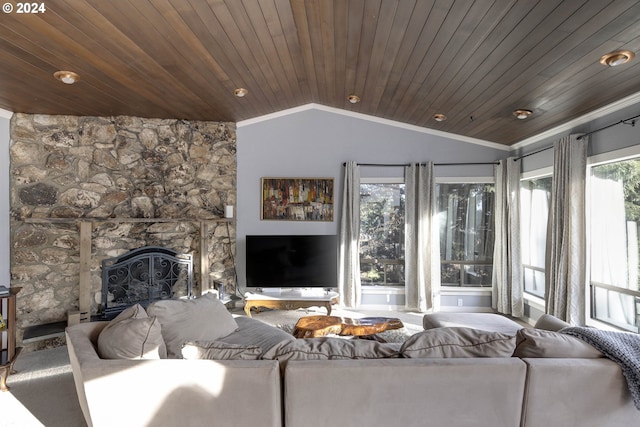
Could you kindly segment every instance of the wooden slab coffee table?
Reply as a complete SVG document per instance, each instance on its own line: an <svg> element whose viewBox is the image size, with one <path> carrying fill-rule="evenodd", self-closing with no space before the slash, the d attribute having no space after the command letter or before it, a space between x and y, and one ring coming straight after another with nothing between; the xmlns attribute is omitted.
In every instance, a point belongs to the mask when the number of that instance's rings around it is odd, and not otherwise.
<svg viewBox="0 0 640 427"><path fill-rule="evenodd" d="M294 328L293 335L297 338L308 338L321 337L332 334L344 336L373 337L377 334L389 330L399 329L405 326L398 318L376 317L368 317L356 319L334 316L306 316L299 319Z"/></svg>

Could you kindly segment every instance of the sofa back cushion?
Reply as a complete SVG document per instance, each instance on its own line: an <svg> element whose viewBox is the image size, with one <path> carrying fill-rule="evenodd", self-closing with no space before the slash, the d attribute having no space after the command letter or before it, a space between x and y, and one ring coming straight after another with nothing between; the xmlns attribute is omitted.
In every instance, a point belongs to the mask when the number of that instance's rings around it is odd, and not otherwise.
<svg viewBox="0 0 640 427"><path fill-rule="evenodd" d="M604 357L601 352L581 339L568 335L553 331L531 328L524 328L517 333L516 338L516 348L513 355L522 358L597 358Z"/></svg>
<svg viewBox="0 0 640 427"><path fill-rule="evenodd" d="M324 360L347 359L370 359L398 357L398 353L394 346L371 340L357 339L346 339L334 337L323 337L319 338L307 338L281 342L266 350L262 357L264 359L284 361L291 360Z"/></svg>
<svg viewBox="0 0 640 427"><path fill-rule="evenodd" d="M255 360L259 359L262 353L262 348L255 345L250 345L232 344L219 341L210 342L204 341L197 341L193 342L186 342L182 348L182 356L184 359L231 360Z"/></svg>
<svg viewBox="0 0 640 427"><path fill-rule="evenodd" d="M292 335L277 327L268 324L260 320L243 316L236 316L235 319L238 325L238 330L218 340L228 344L247 345L257 346L262 348L263 352L269 349L275 345L283 341L294 341L296 338Z"/></svg>
<svg viewBox="0 0 640 427"><path fill-rule="evenodd" d="M511 357L515 348L515 337L507 333L486 331L477 329L462 327L444 327L426 330L413 335L404 342L400 350L403 357L410 358L453 358L476 357Z"/></svg>
<svg viewBox="0 0 640 427"><path fill-rule="evenodd" d="M137 304L124 310L103 329L98 337L98 352L101 358L106 359L155 359L166 358L166 347L162 337L160 324L155 317L149 317L142 306Z"/></svg>
<svg viewBox="0 0 640 427"><path fill-rule="evenodd" d="M172 358L182 358L181 350L184 343L188 341L214 341L235 331L238 326L235 320L222 303L213 294L205 294L204 296L194 299L172 299L156 301L147 308L148 316L156 316L161 324L162 335L167 347L167 357Z"/></svg>

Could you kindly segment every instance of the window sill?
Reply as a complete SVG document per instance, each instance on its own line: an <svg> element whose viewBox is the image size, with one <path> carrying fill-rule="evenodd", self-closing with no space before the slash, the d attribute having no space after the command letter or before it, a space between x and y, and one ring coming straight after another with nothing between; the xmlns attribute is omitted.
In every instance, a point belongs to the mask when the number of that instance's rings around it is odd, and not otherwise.
<svg viewBox="0 0 640 427"><path fill-rule="evenodd" d="M617 327L611 324L603 322L593 318L586 318L586 326L595 328L603 330L621 332L633 332L621 327Z"/></svg>
<svg viewBox="0 0 640 427"><path fill-rule="evenodd" d="M544 299L530 294L524 293L523 298L528 305L534 308L543 312L545 312L546 304Z"/></svg>
<svg viewBox="0 0 640 427"><path fill-rule="evenodd" d="M451 287L441 286L440 291L440 295L454 295L458 294L473 295L492 295L492 287L482 287L484 288L476 287Z"/></svg>
<svg viewBox="0 0 640 427"><path fill-rule="evenodd" d="M361 292L368 294L382 294L387 295L391 294L400 295L405 295L405 290L404 286L368 286L364 285L366 286L361 286Z"/></svg>

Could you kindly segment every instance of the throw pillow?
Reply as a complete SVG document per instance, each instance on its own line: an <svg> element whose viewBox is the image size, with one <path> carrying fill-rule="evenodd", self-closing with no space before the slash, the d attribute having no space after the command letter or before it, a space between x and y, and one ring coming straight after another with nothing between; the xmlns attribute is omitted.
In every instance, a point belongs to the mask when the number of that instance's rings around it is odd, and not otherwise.
<svg viewBox="0 0 640 427"><path fill-rule="evenodd" d="M344 359L372 359L398 357L398 352L391 346L376 341L360 339L346 339L330 337L324 337L320 338L309 338L280 342L264 352L262 359L285 361L290 360L321 360Z"/></svg>
<svg viewBox="0 0 640 427"><path fill-rule="evenodd" d="M101 332L98 338L98 352L101 358L108 359L158 359L166 357L166 348L162 336L159 322L154 318L149 318L143 307L137 304L126 309L110 322Z"/></svg>
<svg viewBox="0 0 640 427"><path fill-rule="evenodd" d="M184 359L197 359L220 360L254 360L259 359L262 352L262 348L254 345L249 345L231 344L220 341L211 342L199 341L187 342L182 348L182 355Z"/></svg>
<svg viewBox="0 0 640 427"><path fill-rule="evenodd" d="M188 341L214 341L235 331L238 327L236 321L223 304L212 294L206 294L201 297L194 299L172 299L156 301L148 306L147 313L151 316L156 316L161 324L162 335L167 347L167 357L172 358L182 358L181 350L184 343Z"/></svg>
<svg viewBox="0 0 640 427"><path fill-rule="evenodd" d="M518 332L516 336L517 345L513 355L522 358L599 358L604 355L598 350L579 338L553 331L531 328L525 328Z"/></svg>
<svg viewBox="0 0 640 427"><path fill-rule="evenodd" d="M400 350L403 357L410 358L454 358L477 357L511 357L515 347L515 337L507 333L493 332L463 327L446 327L426 330L413 335L404 342Z"/></svg>

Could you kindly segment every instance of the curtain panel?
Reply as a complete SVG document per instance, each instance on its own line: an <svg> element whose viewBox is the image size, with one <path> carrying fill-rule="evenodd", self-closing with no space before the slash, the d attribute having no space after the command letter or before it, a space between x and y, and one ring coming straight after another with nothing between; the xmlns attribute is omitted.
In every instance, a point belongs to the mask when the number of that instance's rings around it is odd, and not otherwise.
<svg viewBox="0 0 640 427"><path fill-rule="evenodd" d="M429 162L425 165L413 164L405 167L406 212L405 227L405 280L406 308L423 312L430 310L438 311L440 303L440 257L439 224L437 215L434 170L433 163Z"/></svg>
<svg viewBox="0 0 640 427"><path fill-rule="evenodd" d="M570 135L554 143L554 155L553 178L548 226L546 273L546 312L574 325L585 325L586 256L586 240L585 197L587 138L577 139L578 135Z"/></svg>
<svg viewBox="0 0 640 427"><path fill-rule="evenodd" d="M344 183L340 221L339 244L339 269L338 286L341 297L341 305L350 308L356 308L360 305L361 299L360 261L359 248L360 220L360 174L358 165L353 161L348 161L344 169Z"/></svg>
<svg viewBox="0 0 640 427"><path fill-rule="evenodd" d="M492 296L492 306L498 312L516 317L523 317L524 311L521 248L520 207L520 182L521 160L510 157L499 162L495 169L495 241L493 257Z"/></svg>

